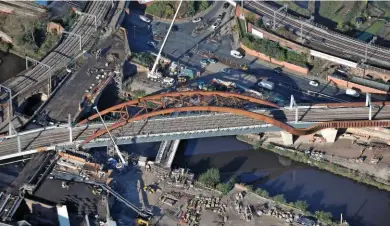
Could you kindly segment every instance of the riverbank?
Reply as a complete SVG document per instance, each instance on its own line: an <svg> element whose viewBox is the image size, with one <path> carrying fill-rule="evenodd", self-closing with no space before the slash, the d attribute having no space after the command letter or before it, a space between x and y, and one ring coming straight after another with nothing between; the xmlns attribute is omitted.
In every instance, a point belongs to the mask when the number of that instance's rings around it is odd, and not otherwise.
<svg viewBox="0 0 390 226"><path fill-rule="evenodd" d="M347 168L338 164L332 163L325 158L319 158L312 156L307 153L296 150L290 148L286 148L281 145L267 141L267 139L260 139L260 137L255 135L239 135L235 137L241 141L253 145L254 149L258 151L261 148L275 153L282 156L287 157L292 160L310 165L319 169L328 171L334 174L342 176L364 184L370 185L383 190L390 191L390 182L381 178L378 178L372 175L367 174L355 169Z"/></svg>

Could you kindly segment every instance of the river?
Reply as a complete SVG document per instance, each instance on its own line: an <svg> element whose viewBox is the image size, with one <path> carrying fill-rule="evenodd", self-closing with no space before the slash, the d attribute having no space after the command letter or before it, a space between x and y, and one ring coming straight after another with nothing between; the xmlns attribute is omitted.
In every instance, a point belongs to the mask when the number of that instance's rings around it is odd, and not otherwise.
<svg viewBox="0 0 390 226"><path fill-rule="evenodd" d="M282 193L289 203L298 200L304 200L310 205L309 210L314 211L319 210L331 212L334 216L338 216L342 213L345 219L352 225L363 225L367 226L374 225L389 225L390 219L390 199L389 193L330 173L325 171L314 168L307 165L290 160L265 150L259 151L253 150L251 146L235 139L235 137L215 137L217 138L196 139L184 141L180 144L178 152L173 164L177 167L188 167L195 173L199 173L203 172L209 168L219 168L221 175L225 180L235 175L241 181L267 190L272 195L280 194Z"/></svg>
<svg viewBox="0 0 390 226"><path fill-rule="evenodd" d="M25 69L25 63L24 59L20 57L10 53L7 53L0 51L0 58L1 62L0 67L0 83L2 83L8 79L16 75Z"/></svg>

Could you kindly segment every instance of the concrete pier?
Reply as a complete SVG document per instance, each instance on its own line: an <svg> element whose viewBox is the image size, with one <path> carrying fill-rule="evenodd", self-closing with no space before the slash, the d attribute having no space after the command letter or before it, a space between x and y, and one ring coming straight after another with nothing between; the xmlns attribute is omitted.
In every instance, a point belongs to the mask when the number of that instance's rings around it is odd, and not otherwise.
<svg viewBox="0 0 390 226"><path fill-rule="evenodd" d="M321 134L325 139L326 142L331 143L335 142L337 135L338 130L337 129L329 128L327 129L321 130Z"/></svg>

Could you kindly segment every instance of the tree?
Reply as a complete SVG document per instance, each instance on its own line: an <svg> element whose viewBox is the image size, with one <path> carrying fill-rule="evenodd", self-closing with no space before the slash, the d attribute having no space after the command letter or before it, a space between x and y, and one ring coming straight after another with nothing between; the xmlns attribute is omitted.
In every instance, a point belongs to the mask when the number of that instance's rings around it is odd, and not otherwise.
<svg viewBox="0 0 390 226"><path fill-rule="evenodd" d="M209 6L209 2L207 0L204 0L200 1L195 1L197 2L197 6L198 6L196 11L198 11L198 12L206 10Z"/></svg>
<svg viewBox="0 0 390 226"><path fill-rule="evenodd" d="M328 223L326 224L332 223L332 214L328 212L320 211L316 211L314 215L318 220L324 223Z"/></svg>
<svg viewBox="0 0 390 226"><path fill-rule="evenodd" d="M245 16L246 20L251 23L254 24L255 24L256 20L256 16L255 14L251 12L247 12Z"/></svg>
<svg viewBox="0 0 390 226"><path fill-rule="evenodd" d="M233 187L234 187L235 179L236 178L231 178L228 182L224 183L221 183L217 184L216 189L221 192L222 192L223 196L224 195L228 194Z"/></svg>
<svg viewBox="0 0 390 226"><path fill-rule="evenodd" d="M306 201L299 200L295 202L294 205L297 209L299 209L303 211L306 211L309 206Z"/></svg>
<svg viewBox="0 0 390 226"><path fill-rule="evenodd" d="M198 179L198 183L199 182L204 185L208 187L214 188L220 181L220 174L218 169L212 168L210 169L209 169L205 172L200 175Z"/></svg>
<svg viewBox="0 0 390 226"><path fill-rule="evenodd" d="M190 17L195 15L196 14L196 10L195 7L196 9L195 2L193 1L188 1L188 5L187 12L186 11L187 16L191 16Z"/></svg>
<svg viewBox="0 0 390 226"><path fill-rule="evenodd" d="M286 203L286 199L284 198L283 194L279 194L279 195L274 196L273 199L275 202L282 203Z"/></svg>
<svg viewBox="0 0 390 226"><path fill-rule="evenodd" d="M258 187L255 191L255 193L263 197L268 198L269 196L268 190L267 192L266 190L259 188Z"/></svg>

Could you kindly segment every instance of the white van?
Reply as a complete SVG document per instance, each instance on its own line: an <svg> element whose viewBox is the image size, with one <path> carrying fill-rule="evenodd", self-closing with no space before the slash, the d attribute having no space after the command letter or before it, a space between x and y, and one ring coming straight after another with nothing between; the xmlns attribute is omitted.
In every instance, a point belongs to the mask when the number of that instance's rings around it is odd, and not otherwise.
<svg viewBox="0 0 390 226"><path fill-rule="evenodd" d="M173 78L169 77L164 77L162 82L167 85L173 85L175 81Z"/></svg>
<svg viewBox="0 0 390 226"><path fill-rule="evenodd" d="M231 50L230 55L234 57L239 59L243 58L243 56L239 51L235 50Z"/></svg>
<svg viewBox="0 0 390 226"><path fill-rule="evenodd" d="M358 91L354 89L347 89L346 91L346 95L347 95L355 97L359 97L360 95Z"/></svg>

